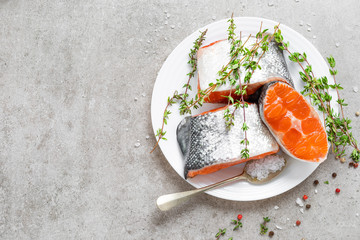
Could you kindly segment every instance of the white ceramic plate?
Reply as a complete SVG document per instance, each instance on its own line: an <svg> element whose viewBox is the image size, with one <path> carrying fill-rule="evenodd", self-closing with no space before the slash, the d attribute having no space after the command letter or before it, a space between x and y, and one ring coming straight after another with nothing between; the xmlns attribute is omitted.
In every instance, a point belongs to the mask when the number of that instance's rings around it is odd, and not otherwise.
<svg viewBox="0 0 360 240"><path fill-rule="evenodd" d="M190 70L189 64L187 64L189 51L192 47L195 40L199 35L199 31L208 30L203 46L218 40L227 38L228 18L206 26L193 33L181 42L168 57L159 72L154 86L151 105L151 113L153 129L155 133L161 127L163 112L167 103L167 98L173 94L175 90L183 92L182 87L187 80L187 74ZM299 161L287 157L288 164L284 170L278 177L267 183L262 185L254 185L244 181L230 184L220 188L209 191L206 193L220 198L239 201L248 201L264 199L281 194L298 185L304 180L317 168L319 164ZM169 109L172 113L169 118L168 123L165 127L167 141L162 140L159 145L163 153L170 164L179 175L184 179L184 160L176 139L176 130L178 123L185 117L178 114L178 105L174 105ZM313 71L316 76L327 76L331 84L331 79L327 64L315 47L299 33L282 24L280 26L285 41L290 41L290 51L306 52L309 61L313 67ZM188 182L195 187L199 188L222 180L241 173L244 164L240 164L214 173L189 179ZM274 26L279 23L265 19L248 17L234 18L238 31L242 30L242 36L246 36L250 33L254 35L259 31L261 20L263 23L263 29L268 28L269 32L273 32ZM286 56L288 67L297 90L302 90L303 84L298 73L300 70L296 63L290 62ZM207 104L202 108L193 112L193 115L211 109L219 107L219 105ZM197 89L197 77L190 80L194 90ZM333 101L336 101L336 94L332 90Z"/></svg>

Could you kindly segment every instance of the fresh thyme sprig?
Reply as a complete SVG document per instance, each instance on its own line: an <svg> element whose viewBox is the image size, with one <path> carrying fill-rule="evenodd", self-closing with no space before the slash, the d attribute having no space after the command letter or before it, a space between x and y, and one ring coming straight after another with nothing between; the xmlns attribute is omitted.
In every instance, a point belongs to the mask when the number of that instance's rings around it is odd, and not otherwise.
<svg viewBox="0 0 360 240"><path fill-rule="evenodd" d="M236 60L236 58L238 54L237 48L240 43L241 46L241 36L239 40L236 40L236 35L235 33L236 25L234 24L233 13L231 17L228 21L230 23L228 29L228 41L230 41L230 55L232 59L228 65L232 66ZM232 89L235 84L230 74L228 77L229 83L230 81L231 88L228 96L222 96L228 98L228 106L224 111L224 115L225 123L228 129L234 124L234 114L230 113L229 104L234 104L234 100L232 96ZM223 72L221 71L218 73L220 74Z"/></svg>
<svg viewBox="0 0 360 240"><path fill-rule="evenodd" d="M226 80L230 75L233 71L233 69L228 70L229 65L236 55L244 46L251 36L251 34L250 34L247 39L235 52L234 56L230 59L229 63L222 68L222 70L220 70L218 74L219 74L220 78L216 80L216 83L210 83L208 88L204 90L199 90L198 94L195 96L195 100L193 101L191 102L193 103L186 108L194 108L196 109L200 107L208 95L217 89L217 87L222 85L226 83ZM239 63L243 61L245 57L243 57L243 58L239 60ZM259 46L254 46L253 49L257 47Z"/></svg>
<svg viewBox="0 0 360 240"><path fill-rule="evenodd" d="M162 121L162 127L157 130L156 135L158 139L154 147L150 153L152 153L157 147L161 139L168 140L163 136L167 133L164 130L164 126L167 125L167 120L171 112L167 109L173 104L177 102L175 101L180 101L180 114L191 113L191 111L187 109L188 104L192 104L193 99L189 102L187 101L188 93L187 94L188 89L191 90L191 85L189 84L192 77L194 77L195 73L197 70L197 60L196 56L197 52L205 39L205 36L207 32L207 28L204 32L200 32L200 36L194 41L194 47L190 50L189 57L191 59L187 63L191 65L191 71L187 75L189 76L188 81L183 87L185 90L184 94L179 94L176 90L172 97L168 97L167 104L164 111Z"/></svg>
<svg viewBox="0 0 360 240"><path fill-rule="evenodd" d="M230 19L227 21L230 23L228 29L228 39L230 42L230 55L232 60L227 64L226 69L225 67L220 71L219 72L219 76L224 75L228 76L228 80L230 84L231 88L228 96L224 96L222 97L228 98L228 106L224 111L224 117L226 126L229 130L234 124L234 115L237 108L236 105L234 109L230 114L230 107L229 109L230 104L234 104L234 100L232 96L232 90L236 83L236 79L240 77L237 75L239 67L238 61L237 57L243 50L244 45L241 44L241 34L240 32L240 37L237 41L235 32L236 26L234 23L233 14ZM226 70L228 66L232 70L232 74L227 74ZM223 84L222 82L219 84ZM240 48L238 47L241 46Z"/></svg>
<svg viewBox="0 0 360 240"><path fill-rule="evenodd" d="M268 217L263 217L264 222L261 224L260 225L260 234L263 235L268 231L268 228L266 227L266 223L271 221L270 220Z"/></svg>
<svg viewBox="0 0 360 240"><path fill-rule="evenodd" d="M289 49L289 43L284 43L283 37L280 30L275 37L275 39L280 45L279 47L289 53L289 59L294 62L298 63L303 72L299 72L301 78L305 83L304 89L301 93L306 96L310 97L312 101L325 116L325 123L328 139L331 143L333 152L335 153L337 158L343 157L345 154L345 150L348 145L354 148L350 156L354 162L358 162L360 157L360 151L357 145L357 142L350 131L351 127L350 126L351 120L344 117L343 107L347 105L344 100L340 98L339 90L344 89L336 82L335 75L337 74L337 70L335 70L335 61L332 56L327 59L330 67L328 72L333 76L334 84L328 84L328 80L326 76L318 78L315 77L310 64L307 59L306 53L292 52ZM332 98L328 90L330 88L335 89L337 93L338 98L337 102L340 108L341 114L335 113L330 103ZM303 62L307 63L305 67L302 64Z"/></svg>
<svg viewBox="0 0 360 240"><path fill-rule="evenodd" d="M229 69L232 69L232 74L228 75L226 72L222 71L219 72L219 76L224 75L228 76L228 78L231 88L228 96L222 96L228 98L228 106L224 112L224 117L226 126L229 130L234 124L236 110L241 106L243 109L243 120L244 120L242 128L245 136L243 140L242 139L240 143L245 145L244 149L241 150L241 156L245 159L249 158L249 150L247 146L249 142L247 138L247 131L249 128L246 123L246 113L245 109L248 105L244 100L244 95L246 95L246 89L247 85L243 87L241 82L240 71L240 66L245 66L246 70L246 64L240 64L238 57L239 53L243 55L245 60L252 59L257 52L257 50L253 52L244 50L244 45L241 44L241 31L240 34L239 40L235 40L236 36L235 31L236 27L234 23L233 16L227 21L230 22L228 29L228 39L230 42L230 55L232 59L229 64ZM237 85L236 84L237 80L239 81L239 86L237 91L235 91L236 95L241 96L241 101L237 100L235 104L232 95L233 86ZM234 109L231 113L229 107L230 103L233 105ZM241 46L239 51L235 51L239 45ZM224 84L224 81L220 82L216 82L220 84ZM250 82L250 77L247 81L247 84ZM256 38L256 43L257 45L258 38ZM260 31L261 31L262 24L261 22ZM250 57L246 55L247 53Z"/></svg>
<svg viewBox="0 0 360 240"><path fill-rule="evenodd" d="M171 114L170 110L167 109L175 103L177 102L175 101L183 98L177 93L179 92L175 91L172 97L168 97L167 104L164 111L163 115L162 124L161 128L158 129L156 133L156 137L158 137L157 143L151 151L150 153L151 153L155 150L159 143L161 139L166 140L168 140L164 137L167 131L164 131L164 126L167 125L167 119L168 119L170 114Z"/></svg>
<svg viewBox="0 0 360 240"><path fill-rule="evenodd" d="M347 119L346 119L344 115L343 106L347 106L349 104L347 104L343 101L345 100L340 98L339 91L343 89L340 85L336 83L336 80L335 75L337 74L337 70L335 70L335 60L331 55L327 60L329 64L330 68L329 71L332 76L334 81L334 85L329 85L331 88L336 89L338 99L337 102L339 106L341 111L342 123L345 128L346 132L345 130L346 137L342 137L342 136L337 134L337 132L330 128L328 132L329 133L330 131L330 137L332 138L336 137L340 140L340 144L338 146L339 140L334 142L335 146L334 152L336 152L338 158L343 157L345 154L345 148L348 143L347 139L352 139L352 136L349 135L348 121L351 121ZM335 119L339 120L340 118L340 114L334 114L331 112L336 117ZM342 150L338 150L340 145L344 146L343 147ZM338 125L339 121L335 121L335 125ZM327 82L326 80L325 85L326 87Z"/></svg>
<svg viewBox="0 0 360 240"><path fill-rule="evenodd" d="M204 90L200 90L196 96L195 97L195 101L191 102L193 103L186 108L190 108L194 107L196 109L201 106L207 96L214 91L220 86L226 84L226 80L234 71L235 70L229 67L230 64L234 59L250 38L252 34L250 34L246 40L242 44L242 45L237 48L234 52L234 54L227 65L224 66L217 74L221 77L217 79L216 78L216 83L210 83L208 88ZM266 39L262 39L259 43L255 44L254 45L248 52L255 54L260 46L260 44L267 40L267 37ZM239 65L243 63L243 62L247 56L243 56L242 58L237 60L235 63ZM269 38L270 42L274 35L273 35ZM275 29L276 33L277 29Z"/></svg>
<svg viewBox="0 0 360 240"><path fill-rule="evenodd" d="M226 231L226 228L222 229L219 229L219 230L216 234L215 236L216 240L220 239L221 236L225 235Z"/></svg>
<svg viewBox="0 0 360 240"><path fill-rule="evenodd" d="M228 21L230 23L227 32L228 30L228 40L232 43L236 42L235 41L236 35L235 33L236 25L234 24L233 13L231 17ZM230 50L230 54L232 57L232 53L235 51L236 47L237 46L232 45L232 48Z"/></svg>
<svg viewBox="0 0 360 240"><path fill-rule="evenodd" d="M260 47L263 50L257 61L254 61L254 56L258 56L257 48L255 51L250 51L246 49L246 52L249 53L243 66L247 72L244 78L244 87L239 78L239 84L236 88L235 94L241 96L241 101L239 105L234 104L236 109L240 105L243 109L243 124L242 129L244 132L245 137L240 143L245 145L245 148L241 150L241 154L242 158L248 159L250 157L249 152L248 146L249 142L247 136L247 131L249 128L246 123L246 119L245 110L249 105L244 101L244 97L247 93L246 89L255 70L259 68L261 70L259 63L261 59L264 55L267 50L268 52L268 45L276 33L278 29L279 25L276 26L274 33L270 38L267 34L264 36L268 29L262 30L262 23L261 23L259 32L256 35L256 45L259 39L261 39L260 43L262 43ZM268 40L269 37L269 42Z"/></svg>
<svg viewBox="0 0 360 240"><path fill-rule="evenodd" d="M192 102L188 102L187 99L189 95L187 92L189 90L193 90L191 89L190 80L194 77L196 70L197 72L197 58L196 56L198 51L202 44L205 39L205 36L208 30L207 28L205 31L201 32L200 36L194 41L194 45L192 49L190 51L189 56L190 60L188 62L191 66L191 71L187 74L189 77L187 83L182 87L186 89L185 90L184 94L180 94L181 98L180 107L179 106L180 114L182 115L187 113L191 113L191 109L187 108L190 103Z"/></svg>
<svg viewBox="0 0 360 240"><path fill-rule="evenodd" d="M237 230L240 226L242 229L243 226L241 220L232 220L232 222L235 226L234 225L233 231Z"/></svg>
<svg viewBox="0 0 360 240"><path fill-rule="evenodd" d="M247 86L250 82L251 77L253 73L257 67L258 65L260 69L260 67L258 64L263 54L262 54L255 66L255 67L250 69L252 69L251 75L250 76L247 72L245 75L244 82L244 87L242 84L240 76L240 66L237 70L239 79L239 84L236 88L238 89L235 92L236 95L241 96L241 102L237 101L237 104L233 104L235 108L233 114L237 110L239 106L241 106L243 110L243 121L242 130L244 133L244 140L243 138L239 143L245 145L244 149L241 150L241 154L242 158L247 159L250 157L249 151L248 147L249 143L247 136L247 131L249 128L246 123L246 113L245 108L247 108L249 104L244 101L244 95L247 95ZM253 62L254 56L257 56L257 48L256 51L252 52L250 51L250 57L245 58L246 62L241 65L247 70L253 65L248 63L249 62ZM260 29L258 33L256 35L256 45L258 42L259 38L262 38L262 33L265 33L267 30L262 31L262 23L261 21ZM245 53L249 53L249 51L246 49ZM263 52L267 50L268 49L263 49ZM266 37L265 40L266 42Z"/></svg>

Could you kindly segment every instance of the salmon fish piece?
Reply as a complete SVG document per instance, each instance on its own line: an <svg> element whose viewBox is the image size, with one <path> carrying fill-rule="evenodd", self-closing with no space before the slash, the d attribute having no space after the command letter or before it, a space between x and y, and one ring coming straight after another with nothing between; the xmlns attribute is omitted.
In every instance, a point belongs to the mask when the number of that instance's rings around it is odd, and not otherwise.
<svg viewBox="0 0 360 240"><path fill-rule="evenodd" d="M219 108L193 117L187 117L180 122L177 129L177 139L181 150L185 158L185 163L184 174L185 178L192 178L199 174L207 174L215 172L222 169L254 159L259 159L271 154L278 152L280 148L275 140L265 125L261 122L257 104L250 104L246 110L246 122L249 127L247 134L249 142L248 146L250 158L244 160L241 156L241 150L244 149L244 145L239 143L244 139L244 133L241 128L243 124L243 110L238 108L235 112L234 127L233 125L229 131L226 127L225 121L223 117L226 107ZM234 106L229 106L230 113L234 110Z"/></svg>
<svg viewBox="0 0 360 240"><path fill-rule="evenodd" d="M303 96L293 88L284 82L272 82L267 84L263 87L261 95L259 99L259 109L262 120L266 124L284 152L296 159L312 162L323 162L327 156L329 147L327 139L327 133L317 112Z"/></svg>
<svg viewBox="0 0 360 240"><path fill-rule="evenodd" d="M230 43L226 40L219 40L199 49L197 54L198 74L198 90L204 90L209 87L209 83L216 83L216 79L220 79L218 73L222 68L228 64L231 59L229 52L230 52ZM261 69L257 69L253 74L247 89L247 96L244 97L247 99L266 83L277 80L287 82L293 85L290 75L288 71L282 50L279 49L275 41L270 42L268 47L269 49L264 55L259 62ZM227 102L227 98L222 97L231 94L234 99L239 99L239 96L235 95L235 86L231 86L227 80L227 83L219 87L205 98L205 102L214 103ZM256 38L250 37L244 47L251 49L256 42ZM244 83L243 79L246 71L241 67L241 72L240 77ZM258 60L260 55L254 58L254 62ZM242 41L245 42L247 38L242 38ZM261 48L258 53L261 53Z"/></svg>

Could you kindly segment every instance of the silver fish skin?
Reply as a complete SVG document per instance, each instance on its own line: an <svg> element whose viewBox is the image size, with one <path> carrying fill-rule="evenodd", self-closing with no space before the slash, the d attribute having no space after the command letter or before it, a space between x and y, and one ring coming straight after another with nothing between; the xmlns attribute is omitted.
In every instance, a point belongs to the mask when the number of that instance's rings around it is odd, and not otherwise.
<svg viewBox="0 0 360 240"><path fill-rule="evenodd" d="M259 65L261 66L261 69L257 69L252 76L250 82L260 82L268 79L277 78L282 78L286 80L291 86L294 86L293 82L288 69L283 52L279 47L278 43L271 41L268 46L268 50L259 61ZM257 61L261 54L259 54L254 61Z"/></svg>
<svg viewBox="0 0 360 240"><path fill-rule="evenodd" d="M185 118L179 125L177 132L177 138L181 149L185 158L185 163L184 174L185 178L194 177L197 171L209 167L217 165L221 168L225 168L224 164L230 164L229 166L241 163L253 159L261 158L265 155L274 153L280 150L276 141L261 120L258 110L257 104L250 104L246 110L246 122L249 127L247 134L249 142L248 146L250 159L241 159L241 151L245 146L239 143L245 138L244 132L241 128L243 124L243 110L239 109L235 111L234 127L233 125L229 131L226 127L225 122L223 117L225 109L224 108L214 112L210 112L199 116ZM234 106L229 107L230 112L234 111Z"/></svg>
<svg viewBox="0 0 360 240"><path fill-rule="evenodd" d="M256 69L253 74L248 85L248 95L255 93L261 86L268 82L276 80L281 80L286 82L293 86L294 85L289 72L287 66L283 52L275 41L271 41L268 45L268 49L262 57L259 62L261 69ZM222 69L222 67L228 64L231 59L229 52L230 50L230 43L226 40L222 40L211 45L200 48L198 55L198 71L199 85L200 89L207 89L210 83L216 83L216 79L219 79L218 71ZM230 84L228 80L225 85L219 86L215 92L231 91L234 92L234 88ZM250 37L244 46L250 50L256 42L256 38ZM246 71L242 65L240 71L240 77L243 83ZM263 50L259 49L259 54L254 57L253 61L258 61ZM208 102L223 102L217 100L211 101L211 94ZM242 39L243 43L247 38L243 37Z"/></svg>

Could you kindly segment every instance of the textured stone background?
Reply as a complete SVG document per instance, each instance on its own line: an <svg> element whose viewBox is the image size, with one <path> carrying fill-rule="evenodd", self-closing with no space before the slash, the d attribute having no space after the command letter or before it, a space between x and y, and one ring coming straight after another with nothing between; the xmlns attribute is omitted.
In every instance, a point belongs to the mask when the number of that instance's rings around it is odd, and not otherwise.
<svg viewBox="0 0 360 240"><path fill-rule="evenodd" d="M312 42L325 57L332 53L338 62L339 80L345 88L343 93L349 105L344 112L353 120L353 134L359 139L360 119L353 114L359 110L359 93L353 92L354 85L359 87L360 21L360 2L356 0L338 1L289 0L285 1L197 1L138 1L94 0L88 1L0 0L0 239L213 239L219 228L230 227L230 222L239 212L244 215L244 227L237 232L229 231L223 239L268 239L259 235L259 226L263 216L270 216L269 229L274 230L276 224L284 228L275 232L274 239L359 239L360 232L359 223L359 171L349 170L347 164L342 164L331 156L304 183L281 195L267 200L252 202L236 202L223 200L204 194L195 197L185 204L164 214L156 208L155 201L159 195L191 189L190 185L181 179L169 165L159 149L150 156L149 151L155 142L150 119L150 98L157 73L168 55L183 39L197 29L214 21L229 17L233 11L236 16L258 16L282 22L299 32ZM294 199L308 193L312 208L301 215ZM330 180L330 185L321 184L316 195L312 185L313 179ZM303 221L300 227L292 227L297 218ZM334 193L336 186L343 190L338 197ZM338 177L332 181L330 174L337 171ZM139 148L133 147L138 139L141 144ZM311 32L307 31L307 23L311 23ZM304 27L298 24L304 20ZM273 210L276 204L280 210Z"/></svg>

